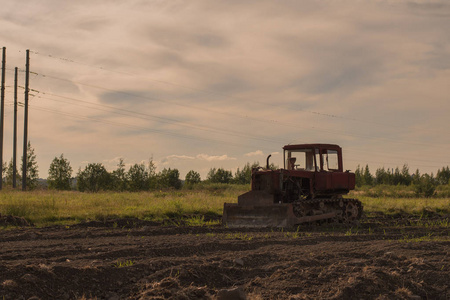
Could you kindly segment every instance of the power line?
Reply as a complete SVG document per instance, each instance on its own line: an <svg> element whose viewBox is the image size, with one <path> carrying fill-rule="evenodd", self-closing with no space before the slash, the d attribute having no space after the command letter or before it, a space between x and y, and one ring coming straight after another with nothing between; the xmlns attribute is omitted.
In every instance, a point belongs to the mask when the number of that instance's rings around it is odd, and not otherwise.
<svg viewBox="0 0 450 300"><path fill-rule="evenodd" d="M97 89L105 90L111 92L119 93L124 95L142 99L151 100L187 108L195 109L211 113L225 115L229 117L254 121L266 124L269 123L290 128L296 128L300 127L306 129L311 129L317 131L326 132L335 135L354 137L361 138L378 140L411 145L429 146L429 144L417 142L405 141L401 141L397 139L382 137L376 137L358 134L353 134L341 131L338 131L321 128L314 126L306 127L300 124L281 122L277 120L272 120L240 115L233 113L229 113L197 106L185 104L173 101L165 100L147 96L137 95L133 93L121 91L90 84L83 83L55 76L31 72L33 74L54 79L73 83Z"/></svg>
<svg viewBox="0 0 450 300"><path fill-rule="evenodd" d="M132 129L138 129L165 135L179 137L187 139L193 139L217 143L240 147L243 145L239 144L222 141L215 139L210 139L200 138L184 135L162 130L149 129L148 127L141 126L120 122L109 121L87 116L59 111L35 105L32 105L33 108L41 111L53 113L78 119L88 120L109 125L131 128ZM395 163L387 161L366 161L366 163L373 163L383 165L398 166L398 163ZM426 160L422 160L408 159L408 162L423 161L421 162L439 163L441 162ZM415 166L422 167L434 167L438 168L442 166L430 165L414 164ZM352 149L348 149L344 152L360 152L369 153L366 151L361 151ZM360 160L350 159L346 159L346 161L360 162ZM395 158L397 156L387 156L391 158ZM278 141L276 145L279 145Z"/></svg>
<svg viewBox="0 0 450 300"><path fill-rule="evenodd" d="M88 120L92 121L106 124L134 129L144 130L150 132L187 139L224 144L238 147L242 147L242 143L236 143L214 139L200 137L190 136L172 132L165 130L151 129L147 127L124 123L122 122L117 122L99 119L97 118L59 111L50 109L33 104L32 107L35 109L42 111L49 112L70 117L80 119Z"/></svg>
<svg viewBox="0 0 450 300"><path fill-rule="evenodd" d="M284 140L272 139L266 139L261 137L257 137L253 135L249 136L242 133L231 131L216 129L213 130L199 126L177 121L176 120L163 118L128 110L122 110L124 111L133 114L141 115L145 117L144 119L151 118L157 118L161 122L173 123L177 123L180 125L198 129L213 132L221 131L224 133L231 135L244 137L252 139L259 140L267 142L284 142ZM50 93L41 92L41 94L46 94L72 100L74 101L86 103L90 105L94 105L102 107L106 107L106 108L115 110L119 110L122 112L114 112L114 113L128 116L127 114L123 114L121 109L114 107L105 105L97 104L90 102L82 100ZM57 101L67 103L67 102L49 98L45 98L43 99L48 99L53 101ZM412 161L434 162L436 161L418 160L414 160ZM352 151L368 153L367 151L362 151L354 150ZM378 152L375 153L378 155L384 156ZM396 157L392 155L388 157ZM34 91L39 93L39 91L35 90ZM70 103L74 105L79 105L77 104ZM43 97L38 96L39 98L43 98Z"/></svg>
<svg viewBox="0 0 450 300"><path fill-rule="evenodd" d="M41 92L37 90L32 91L45 95L49 95L54 96L73 101L85 103L88 105L82 105L78 103L68 102L61 100L54 99L40 96L35 97L40 98L58 102L66 103L83 107L91 107L89 105L103 107L110 110L106 110L99 108L93 108L100 111L111 112L120 115L128 116L137 117L144 120L155 119L159 122L171 124L176 124L181 126L199 130L230 135L230 136L243 137L247 139L257 140L267 142L274 142L278 141L281 142L281 140L275 139L269 139L262 137L257 136L253 134L249 135L241 132L231 130L227 130L219 128L215 128L210 126L208 127L198 125L179 121L173 119L161 117L156 116L145 113L128 110L106 105L98 104L83 100L77 99L70 97L59 95L52 93L45 92Z"/></svg>
<svg viewBox="0 0 450 300"><path fill-rule="evenodd" d="M33 91L38 93L47 94L54 96L72 100L72 101L83 102L92 105L100 106L115 110L119 110L121 109L110 106L98 104L82 100L64 96L59 95L52 93L41 92L38 90L33 89ZM139 114L147 117L154 118L158 118L161 122L174 123L179 123L180 125L193 127L198 129L205 130L197 127L199 125L183 124L175 120L171 119L163 120L164 118L153 116L146 114L136 112L127 110L124 111L134 114ZM325 131L331 133L337 133L343 135L356 136L353 134L349 134L322 129L318 129L313 127L314 129L319 130ZM251 138L256 140L260 140L273 143L276 140L272 139L266 139L252 136ZM227 134L237 136L233 132ZM59 101L55 99L45 98L54 101ZM371 153L366 151L362 151L365 153ZM223 132L227 132L228 131L220 130ZM371 152L373 153L380 154L377 152ZM103 89L101 86L97 88ZM127 114L120 113L119 114L125 115ZM290 129L293 126L289 125ZM371 139L376 138L374 137L370 137ZM42 98L41 95L37 97ZM360 136L366 138L366 136ZM61 80L66 80L65 78ZM212 131L211 129L207 131ZM143 96L138 96L141 97ZM400 142L403 143L405 142ZM413 160L416 161L418 160Z"/></svg>
<svg viewBox="0 0 450 300"><path fill-rule="evenodd" d="M216 130L210 130L198 126L176 121L177 120L169 119L165 120L165 118L152 116L152 115L141 113L129 110L122 110L132 115L124 114L121 109L111 106L93 103L88 101L73 98L55 94L53 93L41 92L37 90L32 90L38 93L45 95L50 95L78 102L82 102L88 105L98 106L107 108L113 110L112 111L96 108L95 109L102 111L112 112L116 114L127 116L140 115L139 118L146 120L153 117L157 118L159 122L172 123L179 123L179 125L185 126L193 128L212 132ZM225 133L229 135L236 136L244 137L248 139L260 140L262 141L274 143L276 142L277 144L285 142L284 140L272 139L267 139L260 137L251 136L247 136L243 134L234 134L234 132L229 132L223 129L221 133ZM66 103L79 106L85 107L89 107L91 106L81 105L77 103L69 103L65 101L53 99L48 97L36 96L36 97L53 101ZM377 156L387 156L377 152L372 152L356 150L347 150L347 152L364 152L365 154L370 153L376 153ZM436 161L425 160L421 160L413 159L412 162L417 161L437 163ZM397 158L405 158L391 155L386 157ZM85 117L91 119L93 118L87 117ZM129 126L135 126L134 124Z"/></svg>
<svg viewBox="0 0 450 300"><path fill-rule="evenodd" d="M159 134L171 136L192 140L197 140L216 143L229 145L237 147L242 147L242 144L235 143L223 141L215 139L202 138L185 135L163 130L151 129L147 127L131 124L120 122L109 121L91 117L70 113L63 112L42 107L36 105L32 105L33 108L41 111L48 112L73 118L87 120L114 126L125 127L133 129L138 129ZM383 161L384 162L376 161L366 161L366 163L371 163L383 165L388 165L398 167L398 163ZM418 167L439 168L443 166L432 165L412 164ZM360 162L359 160L351 159L346 159L346 161ZM427 161L430 162L436 163L438 162L432 161ZM408 160L413 162L417 160ZM350 149L345 152L351 151Z"/></svg>
<svg viewBox="0 0 450 300"><path fill-rule="evenodd" d="M383 140L392 142L400 144L408 144L413 145L430 146L427 144L411 142L406 142L393 139L383 138L376 138L378 137L359 135L346 133L341 131L337 131L329 130L313 127L310 128L320 131L327 132L331 134L338 134L336 135L355 137L379 140L383 141ZM137 95L130 93L125 93L128 95L145 99L149 99L164 102L168 102L173 105L174 103L167 101ZM285 126L291 128L296 128L292 126L300 126L297 124L282 124L275 122L277 124ZM112 91L109 89L98 86L93 86L96 88ZM60 80L69 81L75 83L77 83L73 81L62 78L55 78ZM263 139L264 141L268 141L272 143L274 142L274 139L268 140ZM214 111L216 113L220 113L230 115L225 113ZM187 105L183 105L186 107L192 107ZM264 120L258 119L259 122ZM116 92L122 92L113 90L111 90ZM179 103L175 103L176 105L180 105ZM236 114L231 116L236 117ZM365 151L365 153L371 153L366 151ZM50 77L56 77L54 76L47 76ZM78 83L80 84L85 85L82 83ZM243 116L237 116L242 117ZM91 86L93 85L88 85ZM254 139L256 138L251 138ZM377 152L372 152L375 153Z"/></svg>
<svg viewBox="0 0 450 300"><path fill-rule="evenodd" d="M241 101L243 100L239 97L235 96L204 89L195 88L188 86L162 80L146 77L146 79L151 81L168 85L175 86L190 90L212 95L217 95ZM65 62L73 63L98 69L105 71L123 74L131 76L137 76L137 74L125 72L117 71L85 63L83 63L67 58L58 57L50 54L42 54L39 52L29 50L34 54L39 55L43 55L50 58L59 60ZM295 109L298 111L307 112L313 114L327 117L345 119L353 121L361 121L354 118L350 118L336 115L323 113L302 109ZM276 104L259 101L246 99L247 102L253 102L251 103L261 104L273 107L279 107L279 104ZM373 123L379 125L386 125L379 123Z"/></svg>
<svg viewBox="0 0 450 300"><path fill-rule="evenodd" d="M102 70L115 73L127 75L136 75L131 73L113 70L109 69L99 66L94 66L89 64L76 61L71 59L65 58L60 57L49 54L43 54L39 52L30 50L30 53L37 55L40 55L65 62L74 63L76 64L85 66Z"/></svg>
<svg viewBox="0 0 450 300"><path fill-rule="evenodd" d="M229 116L229 117L245 119L264 123L271 122L275 123L281 126L292 128L292 126L300 126L296 124L281 122L277 120L268 120L247 116L240 116L236 114L233 114L191 105L183 104L178 102L159 99L138 95L131 93L107 88L95 85L83 83L55 76L30 72L37 76L48 77L54 79L61 80L98 89L101 89L112 92L120 93L128 96L167 103L180 106ZM344 133L341 131L334 131L327 129L315 127L308 127L317 131L327 132L331 134L335 134L353 137L374 139L379 139L397 143L403 143L413 145L418 145L427 146L428 144L417 142L400 141L397 139L391 139L384 137L375 137L363 135ZM387 126L391 129L396 127L388 124L382 123L371 122L331 114L327 114L301 109L296 109L297 111L301 111L333 118L337 118L350 120L368 124L373 124ZM279 107L279 104L267 103L254 100L246 100L248 101L260 104L264 104ZM76 62L69 59L58 58L58 59L69 62ZM175 85L169 82L159 81L160 82ZM221 94L230 98L233 98L233 96ZM211 91L197 89L196 90L209 92ZM177 85L181 87L189 88L181 85ZM430 132L429 130L425 130L425 132ZM48 55L48 56L53 58L52 55ZM128 74L134 76L136 74ZM423 129L418 131L424 131Z"/></svg>
<svg viewBox="0 0 450 300"><path fill-rule="evenodd" d="M204 89L195 88L188 86L162 80L146 77L146 80L154 81L155 82L173 86L181 87L182 88L200 92L207 94L223 96L229 98L237 100L242 100L241 98L232 95L226 94ZM137 76L137 74L117 71L89 64L76 61L72 59L59 57L49 54L43 54L37 51L29 51L32 53L38 55L42 55L50 58L59 60L65 62L73 63L98 69L110 72L118 73L127 75L132 76ZM338 118L345 119L353 121L361 121L354 118L350 118L336 115L323 113L301 109L296 110L333 118ZM250 99L250 100L246 99L246 101L270 106L275 107L279 107L278 104L269 103ZM383 124L376 123L379 125L385 125Z"/></svg>

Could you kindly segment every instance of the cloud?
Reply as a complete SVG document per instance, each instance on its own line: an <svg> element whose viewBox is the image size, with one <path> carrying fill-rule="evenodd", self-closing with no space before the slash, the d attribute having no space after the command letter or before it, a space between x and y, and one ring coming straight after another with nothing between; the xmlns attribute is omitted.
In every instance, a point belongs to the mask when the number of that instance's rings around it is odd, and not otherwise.
<svg viewBox="0 0 450 300"><path fill-rule="evenodd" d="M105 159L104 158L103 163L108 164L118 164L121 159L125 160L124 159L123 157L115 157L111 159Z"/></svg>
<svg viewBox="0 0 450 300"><path fill-rule="evenodd" d="M249 157L253 156L262 156L263 154L264 153L260 150L258 150L256 151L247 153L244 155Z"/></svg>
<svg viewBox="0 0 450 300"><path fill-rule="evenodd" d="M195 159L195 157L184 155L169 155L160 162L165 163L169 161L186 160L191 160Z"/></svg>
<svg viewBox="0 0 450 300"><path fill-rule="evenodd" d="M160 165L167 167L176 168L180 170L184 174L189 170L195 170L199 171L203 170L208 170L213 167L215 163L219 162L228 166L233 169L236 159L225 154L223 155L210 155L201 153L203 154L191 155L172 155L166 156L160 160ZM206 171L204 172L202 172L205 177Z"/></svg>
<svg viewBox="0 0 450 300"><path fill-rule="evenodd" d="M221 161L236 160L236 158L230 157L227 155L216 156L212 156L205 154L199 154L195 157L197 157L197 159L209 161L209 162L214 161Z"/></svg>

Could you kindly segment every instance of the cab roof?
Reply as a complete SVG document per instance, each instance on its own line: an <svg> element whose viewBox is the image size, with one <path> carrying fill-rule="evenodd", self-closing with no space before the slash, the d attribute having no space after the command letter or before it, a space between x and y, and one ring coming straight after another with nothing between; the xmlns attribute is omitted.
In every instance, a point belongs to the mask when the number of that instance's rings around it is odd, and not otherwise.
<svg viewBox="0 0 450 300"><path fill-rule="evenodd" d="M300 144L286 145L282 148L285 150L289 150L306 149L320 149L335 150L340 151L341 149L341 147L335 144L323 144L318 143L314 144Z"/></svg>

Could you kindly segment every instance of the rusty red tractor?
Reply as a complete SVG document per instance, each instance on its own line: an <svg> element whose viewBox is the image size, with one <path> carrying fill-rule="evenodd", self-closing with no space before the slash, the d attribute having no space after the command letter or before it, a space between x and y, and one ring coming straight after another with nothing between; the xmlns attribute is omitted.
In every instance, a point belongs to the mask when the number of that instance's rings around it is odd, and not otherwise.
<svg viewBox="0 0 450 300"><path fill-rule="evenodd" d="M329 222L352 223L360 219L362 214L362 206L361 201L342 197L355 187L355 174L343 169L342 150L338 145L330 144L298 144L283 146L284 169L273 170L269 168L269 154L266 168L256 168L252 170L251 191L238 196L238 203L224 203L223 224L229 227L290 227L300 223L317 222Z"/></svg>

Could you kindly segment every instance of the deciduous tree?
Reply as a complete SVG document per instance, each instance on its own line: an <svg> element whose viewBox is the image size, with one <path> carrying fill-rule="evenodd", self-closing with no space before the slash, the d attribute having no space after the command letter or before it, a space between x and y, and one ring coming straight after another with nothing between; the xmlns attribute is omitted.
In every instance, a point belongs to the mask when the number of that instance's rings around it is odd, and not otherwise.
<svg viewBox="0 0 450 300"><path fill-rule="evenodd" d="M363 184L366 185L373 185L373 177L370 172L368 165L367 164L362 175L363 179Z"/></svg>
<svg viewBox="0 0 450 300"><path fill-rule="evenodd" d="M251 180L252 173L252 169L258 167L259 165L259 163L253 163L251 166L250 163L247 163L241 170L238 168L235 174L234 178L234 182L238 184L250 184Z"/></svg>
<svg viewBox="0 0 450 300"><path fill-rule="evenodd" d="M133 164L135 165L131 166L127 173L127 179L130 192L131 191L139 191L148 190L149 188L149 182L148 173L144 164Z"/></svg>
<svg viewBox="0 0 450 300"><path fill-rule="evenodd" d="M47 179L48 185L50 189L63 190L71 190L71 178L73 169L72 168L69 161L61 154L60 157L55 157L50 165L49 170L49 175Z"/></svg>
<svg viewBox="0 0 450 300"><path fill-rule="evenodd" d="M176 169L168 169L164 168L158 175L158 187L161 188L171 188L180 189L181 187L181 181L179 178L179 171Z"/></svg>
<svg viewBox="0 0 450 300"><path fill-rule="evenodd" d="M156 189L157 187L158 181L158 177L156 171L156 165L153 160L153 156L149 158L148 167L148 172L149 188L152 189Z"/></svg>
<svg viewBox="0 0 450 300"><path fill-rule="evenodd" d="M117 169L113 171L111 175L112 177L112 188L115 190L120 191L124 191L128 189L128 184L127 173L125 169L125 166L124 161L121 157L118 164L117 165Z"/></svg>
<svg viewBox="0 0 450 300"><path fill-rule="evenodd" d="M229 183L231 182L233 178L232 173L231 171L225 170L223 168L215 169L217 168L213 168L208 172L207 179L207 180L211 182L212 183Z"/></svg>
<svg viewBox="0 0 450 300"><path fill-rule="evenodd" d="M416 195L418 196L431 197L435 195L436 187L436 181L433 177L433 173L431 176L428 174L423 174L420 178L419 182L414 186Z"/></svg>
<svg viewBox="0 0 450 300"><path fill-rule="evenodd" d="M185 179L185 184L188 185L192 185L190 186L197 184L201 182L201 177L199 173L193 170L191 170L186 174Z"/></svg>
<svg viewBox="0 0 450 300"><path fill-rule="evenodd" d="M38 165L36 160L36 156L34 152L34 148L31 147L31 143L29 142L28 142L27 147L27 160L26 185L28 190L32 190L36 188L38 184ZM23 158L22 156L21 165L21 171L23 168Z"/></svg>
<svg viewBox="0 0 450 300"><path fill-rule="evenodd" d="M441 185L445 185L450 184L450 170L449 166L445 167L442 167L442 170L438 170L436 177L437 183Z"/></svg>
<svg viewBox="0 0 450 300"><path fill-rule="evenodd" d="M100 163L91 163L86 166L84 170L79 169L77 176L77 186L79 191L84 192L84 191L89 192L97 192L101 190L109 190L111 187L110 182L111 184L111 175L107 171L104 166Z"/></svg>

